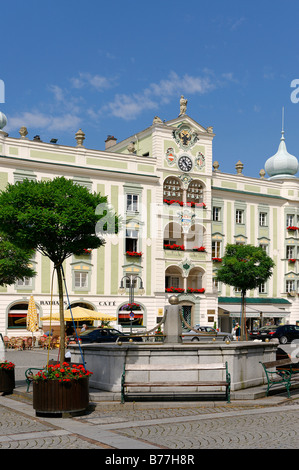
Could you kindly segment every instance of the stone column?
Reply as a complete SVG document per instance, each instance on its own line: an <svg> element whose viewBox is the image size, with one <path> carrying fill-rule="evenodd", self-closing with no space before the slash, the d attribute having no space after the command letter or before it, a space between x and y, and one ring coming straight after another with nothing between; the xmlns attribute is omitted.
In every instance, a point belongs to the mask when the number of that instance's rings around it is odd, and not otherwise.
<svg viewBox="0 0 299 470"><path fill-rule="evenodd" d="M164 332L165 336L164 343L182 343L182 322L180 318L179 311L180 307L178 303L178 296L172 295L169 299L170 305L166 306L165 309L166 315L164 327Z"/></svg>

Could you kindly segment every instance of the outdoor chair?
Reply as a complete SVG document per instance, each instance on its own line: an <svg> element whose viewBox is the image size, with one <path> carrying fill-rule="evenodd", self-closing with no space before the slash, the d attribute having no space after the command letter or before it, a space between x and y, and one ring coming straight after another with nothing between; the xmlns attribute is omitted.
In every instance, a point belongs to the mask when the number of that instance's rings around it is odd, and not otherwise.
<svg viewBox="0 0 299 470"><path fill-rule="evenodd" d="M14 346L14 349L21 350L25 349L24 348L24 342L23 338L19 338L21 337L17 338L16 339Z"/></svg>
<svg viewBox="0 0 299 470"><path fill-rule="evenodd" d="M27 337L24 344L25 349L32 349L32 346L33 342L32 337Z"/></svg>
<svg viewBox="0 0 299 470"><path fill-rule="evenodd" d="M11 344L10 340L8 336L4 336L4 339L3 337L5 348L7 349L11 348Z"/></svg>

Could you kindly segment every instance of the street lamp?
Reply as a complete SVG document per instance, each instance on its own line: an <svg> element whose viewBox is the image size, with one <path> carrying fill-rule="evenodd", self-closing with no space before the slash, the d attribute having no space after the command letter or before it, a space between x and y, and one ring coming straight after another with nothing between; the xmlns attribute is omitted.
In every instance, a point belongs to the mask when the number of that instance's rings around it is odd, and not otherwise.
<svg viewBox="0 0 299 470"><path fill-rule="evenodd" d="M139 294L142 295L146 292L145 291L141 277L138 275L130 274L126 274L121 280L120 286L119 288L119 292L122 296L125 293L126 289L124 285L124 279L128 280L129 282L129 303L132 304L134 303L134 299L135 281L140 280L140 283ZM130 324L131 322L130 330L130 334L132 334L132 327L133 313L131 308L130 317Z"/></svg>

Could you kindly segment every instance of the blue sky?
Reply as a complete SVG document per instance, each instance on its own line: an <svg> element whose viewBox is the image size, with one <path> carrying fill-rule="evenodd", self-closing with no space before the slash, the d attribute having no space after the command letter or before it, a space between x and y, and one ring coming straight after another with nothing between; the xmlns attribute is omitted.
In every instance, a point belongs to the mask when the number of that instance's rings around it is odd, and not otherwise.
<svg viewBox="0 0 299 470"><path fill-rule="evenodd" d="M19 137L18 130L23 125L27 126L30 140L38 133L44 142L56 137L61 145L75 145L75 132L81 127L86 134L85 147L95 149L104 149L104 142L108 134L114 135L119 141L151 125L155 114L163 120L171 120L179 115L179 99L182 93L188 100L187 114L204 126L214 126L214 160L218 160L222 172L235 173L235 164L240 159L244 164L244 175L257 177L267 158L276 153L280 139L282 107L285 107L285 135L288 152L299 157L299 103L291 102L292 81L299 78L299 51L298 32L299 2L295 0L226 1L176 0L127 1L115 0L104 2L100 0L72 1L63 0L47 2L10 0L1 5L1 29L0 78L5 84L5 103L0 103L0 109L9 118L6 130L11 136Z"/></svg>

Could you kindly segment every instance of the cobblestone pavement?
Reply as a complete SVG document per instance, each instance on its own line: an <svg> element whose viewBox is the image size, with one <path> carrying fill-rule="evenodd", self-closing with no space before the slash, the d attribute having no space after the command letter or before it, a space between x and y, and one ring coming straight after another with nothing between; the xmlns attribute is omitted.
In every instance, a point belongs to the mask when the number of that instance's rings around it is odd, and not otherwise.
<svg viewBox="0 0 299 470"><path fill-rule="evenodd" d="M0 449L97 449L111 453L121 450L157 453L192 451L195 456L198 449L293 449L299 447L299 397L294 394L291 400L286 399L286 393L263 399L244 402L234 401L230 404L223 402L210 402L188 405L182 404L138 404L98 403L94 410L90 409L84 415L73 417L37 417L32 406L32 395L25 393L23 396L19 394L0 396ZM47 351L21 352L9 351L7 359L16 363L16 387L25 390L24 373L28 365L42 367L47 359ZM51 359L57 357L57 351L50 352Z"/></svg>
<svg viewBox="0 0 299 470"><path fill-rule="evenodd" d="M112 452L116 449L132 449L137 450L146 449L151 452L162 452L166 449L186 450L205 449L284 449L299 448L299 400L287 400L273 406L254 404L240 405L236 404L207 406L177 407L167 404L158 408L134 409L120 405L106 412L102 405L93 411L89 411L84 415L70 418L36 417L31 404L13 396L2 396L0 400L0 449L108 449Z"/></svg>

